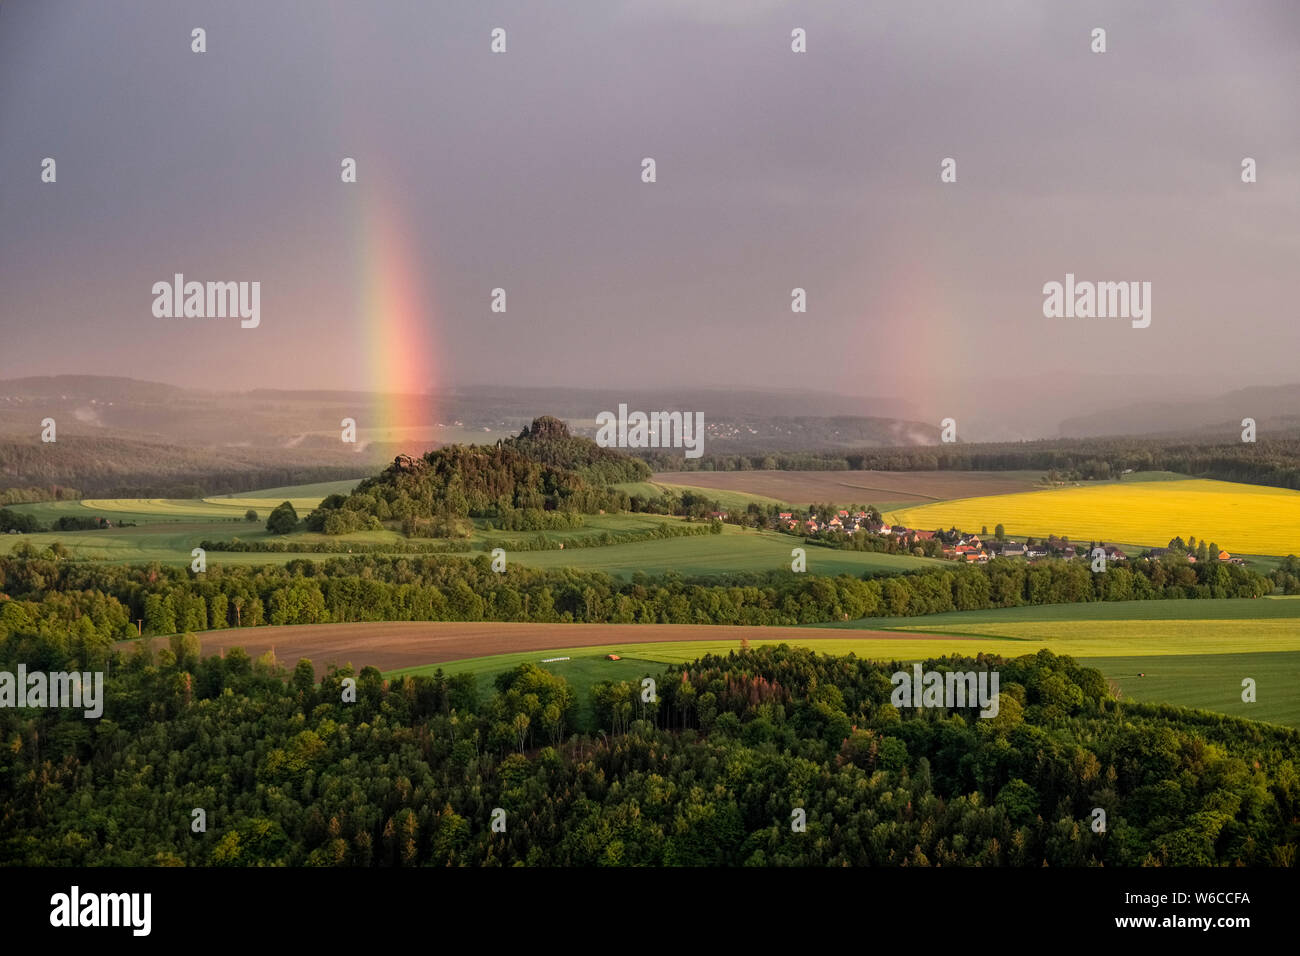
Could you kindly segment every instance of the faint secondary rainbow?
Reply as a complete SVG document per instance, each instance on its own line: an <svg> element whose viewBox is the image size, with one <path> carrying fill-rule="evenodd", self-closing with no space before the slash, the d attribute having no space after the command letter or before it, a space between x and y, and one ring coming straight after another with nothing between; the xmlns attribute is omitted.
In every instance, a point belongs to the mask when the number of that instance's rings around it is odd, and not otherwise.
<svg viewBox="0 0 1300 956"><path fill-rule="evenodd" d="M970 374L968 356L977 353L979 324L972 321L946 277L931 261L937 241L913 237L914 227L904 224L895 228L895 255L883 264L888 278L872 292L859 321L862 348L849 354L880 357L870 368L871 394L891 394L911 397L918 414L939 412L961 419L968 400L969 380L950 382L944 377L917 377L918 369L951 368ZM838 386L847 394L862 394L862 368L857 363L839 369ZM939 418L928 423L937 427Z"/></svg>
<svg viewBox="0 0 1300 956"><path fill-rule="evenodd" d="M430 431L438 420L432 388L440 380L435 348L435 308L431 288L415 262L413 237L397 206L382 196L366 200L363 225L361 301L359 311L366 345L370 389L379 395L372 422L357 421L360 429L372 440L413 442L410 450L426 447Z"/></svg>

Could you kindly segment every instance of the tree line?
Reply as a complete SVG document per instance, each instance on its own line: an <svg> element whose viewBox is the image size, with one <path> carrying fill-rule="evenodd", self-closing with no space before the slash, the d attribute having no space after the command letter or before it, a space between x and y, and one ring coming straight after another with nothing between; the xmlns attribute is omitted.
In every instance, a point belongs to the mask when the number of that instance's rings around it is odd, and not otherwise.
<svg viewBox="0 0 1300 956"><path fill-rule="evenodd" d="M635 529L623 532L602 531L596 534L559 539L540 534L528 539L505 539L489 538L484 541L483 550L490 551L500 547L508 552L523 551L579 549L594 547L603 547L657 540L722 533L722 521L714 520L704 524L685 524L665 523L655 527Z"/></svg>
<svg viewBox="0 0 1300 956"><path fill-rule="evenodd" d="M460 540L441 540L373 543L341 541L268 540L248 541L234 538L229 540L202 540L199 545L204 551L242 553L399 554L465 553L471 550L471 542Z"/></svg>
<svg viewBox="0 0 1300 956"><path fill-rule="evenodd" d="M22 544L12 555L0 557L0 636L23 631L68 632L83 642L107 642L140 632L155 635L233 627L366 621L486 621L772 625L820 624L880 616L904 616L1004 607L1085 602L1196 598L1211 599L1260 597L1273 591L1274 582L1250 568L1214 562L1192 566L1172 558L1109 567L1105 573L1092 573L1086 562L1051 560L1031 565L1010 559L867 578L777 571L686 578L672 571L653 577L638 571L629 581L595 570L530 568L511 563L502 573L492 571L490 557L350 555L258 567L210 565L205 573L161 565L128 566L69 561Z"/></svg>
<svg viewBox="0 0 1300 956"><path fill-rule="evenodd" d="M78 500L83 496L79 490L56 485L45 487L15 487L0 491L0 506L67 500Z"/></svg>
<svg viewBox="0 0 1300 956"><path fill-rule="evenodd" d="M52 531L74 531L97 530L111 527L110 522L105 517L98 517L74 515L61 515L47 526L41 523L34 515L24 512L17 512L7 508L0 508L0 533L8 533L14 531L25 534ZM117 521L117 527L135 526L134 522Z"/></svg>

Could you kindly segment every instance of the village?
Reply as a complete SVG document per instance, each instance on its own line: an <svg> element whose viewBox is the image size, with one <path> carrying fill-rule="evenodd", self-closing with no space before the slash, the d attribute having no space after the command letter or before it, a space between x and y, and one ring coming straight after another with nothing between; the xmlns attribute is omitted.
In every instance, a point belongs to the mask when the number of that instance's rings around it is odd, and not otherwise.
<svg viewBox="0 0 1300 956"><path fill-rule="evenodd" d="M780 511L766 522L767 528L834 544L860 534L889 543L882 550L919 552L927 556L944 558L968 564L985 564L995 558L1018 558L1032 562L1049 558L1071 560L1078 557L1095 558L1099 548L1108 563L1121 563L1129 560L1129 555L1119 546L1102 542L1077 543L1056 535L1040 538L1011 539L1003 534L1001 524L991 536L986 529L979 533L967 533L955 528L924 530L889 524L877 509L830 509L814 507L805 515L790 511ZM1142 560L1158 560L1172 554L1192 564L1210 559L1244 566L1245 561L1214 545L1198 544L1193 536L1186 545L1181 538L1172 539L1168 547L1145 548L1136 556ZM729 513L724 511L708 512L709 519L728 521Z"/></svg>

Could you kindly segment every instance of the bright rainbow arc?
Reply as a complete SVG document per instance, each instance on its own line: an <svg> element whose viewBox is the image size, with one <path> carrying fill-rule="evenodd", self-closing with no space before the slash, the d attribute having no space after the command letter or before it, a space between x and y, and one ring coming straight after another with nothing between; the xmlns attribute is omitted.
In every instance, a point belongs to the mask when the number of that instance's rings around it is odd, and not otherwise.
<svg viewBox="0 0 1300 956"><path fill-rule="evenodd" d="M368 379L376 397L373 422L358 421L359 428L369 432L374 440L402 442L405 450L423 450L437 420L436 400L430 390L440 380L434 338L435 309L431 295L413 257L414 239L397 206L382 195L365 203L361 296L358 311L367 349ZM373 184L362 184L360 188L373 189Z"/></svg>

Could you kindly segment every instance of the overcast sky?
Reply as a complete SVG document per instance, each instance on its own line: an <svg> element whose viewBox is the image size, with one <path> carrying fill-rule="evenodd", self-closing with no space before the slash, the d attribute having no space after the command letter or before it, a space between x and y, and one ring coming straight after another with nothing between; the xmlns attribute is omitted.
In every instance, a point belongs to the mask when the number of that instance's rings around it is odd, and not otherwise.
<svg viewBox="0 0 1300 956"><path fill-rule="evenodd" d="M1158 380L1204 392L1299 380L1296 282L1300 272L1300 7L1296 2L943 3L846 0L623 0L492 2L6 2L0 5L0 376L98 372L208 387L375 388L373 350L396 300L419 329L378 363L426 370L431 384L797 386L919 399L1006 388L1020 373L1101 376L1122 397ZM151 285L180 271L189 279L261 281L261 327L245 330L232 320L154 318ZM1081 280L1152 282L1152 321L1044 318L1042 286L1071 272ZM342 157L357 158L359 183L340 183ZM807 288L808 314L790 313L792 287ZM489 312L490 290L506 288L507 314ZM491 28L506 28L507 53L489 52ZM957 183L940 183L942 158L957 159ZM790 51L792 28L807 29L807 54ZM641 183L641 158L656 159L658 182ZM1258 161L1258 183L1241 183L1241 160ZM1106 28L1107 53L1090 52L1092 28ZM207 53L190 52L194 26L207 29ZM39 181L45 156L57 159L57 183Z"/></svg>

